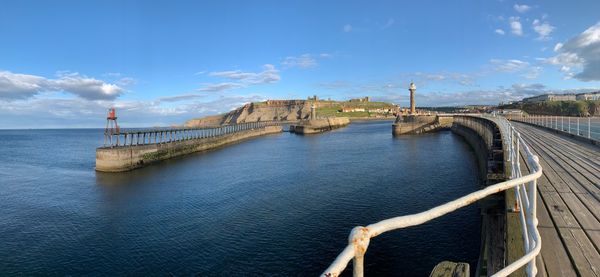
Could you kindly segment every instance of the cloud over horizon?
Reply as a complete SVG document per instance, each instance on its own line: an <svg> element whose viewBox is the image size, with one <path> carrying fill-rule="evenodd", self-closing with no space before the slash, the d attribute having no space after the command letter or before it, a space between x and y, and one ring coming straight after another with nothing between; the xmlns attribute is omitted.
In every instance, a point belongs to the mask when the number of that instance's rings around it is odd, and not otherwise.
<svg viewBox="0 0 600 277"><path fill-rule="evenodd" d="M229 80L229 82L215 83L210 83L199 89L197 91L216 92L251 86L252 85L269 84L278 82L281 78L278 71L273 64L265 64L263 67L263 71L257 73L253 72L244 72L240 70L219 71L211 72L208 75L210 76Z"/></svg>
<svg viewBox="0 0 600 277"><path fill-rule="evenodd" d="M57 79L50 79L43 77L34 75L13 73L9 71L0 71L0 99L10 100L30 98L42 92L66 92L88 100L112 100L124 93L125 89L116 84L107 83L107 82L75 73L60 73ZM130 82L128 78L125 83Z"/></svg>

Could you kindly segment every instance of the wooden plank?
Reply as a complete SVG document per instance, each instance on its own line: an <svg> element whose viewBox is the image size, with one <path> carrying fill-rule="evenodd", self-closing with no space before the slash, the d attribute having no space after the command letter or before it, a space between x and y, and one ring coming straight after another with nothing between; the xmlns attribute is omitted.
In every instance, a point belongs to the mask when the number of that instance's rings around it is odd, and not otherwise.
<svg viewBox="0 0 600 277"><path fill-rule="evenodd" d="M600 230L600 223L584 205L576 195L571 193L564 193L560 195L563 199L571 211L575 216L583 229L591 229Z"/></svg>
<svg viewBox="0 0 600 277"><path fill-rule="evenodd" d="M548 276L577 276L576 271L562 242L557 231L554 227L540 227L539 229L542 240L542 244L541 255L544 261L545 270Z"/></svg>
<svg viewBox="0 0 600 277"><path fill-rule="evenodd" d="M581 142L575 142L554 134L540 131L531 127L525 127L525 132L520 132L529 146L539 157L545 174L538 182L539 194L543 204L538 207L539 230L542 237L542 253L537 263L543 266L545 273L538 271L549 276L574 276L575 274L583 276L600 276L600 171L599 147L584 147ZM555 189L553 192L549 185Z"/></svg>
<svg viewBox="0 0 600 277"><path fill-rule="evenodd" d="M579 228L581 227L562 199L558 193L548 192L543 195L546 205L556 227Z"/></svg>
<svg viewBox="0 0 600 277"><path fill-rule="evenodd" d="M551 219L545 203L543 197L540 196L538 203L537 215L539 224L538 227L542 240L541 256L543 257L545 269L549 277L550 276L576 276L576 272L567 252L566 247L560 239L554 224Z"/></svg>
<svg viewBox="0 0 600 277"><path fill-rule="evenodd" d="M577 193L589 192L594 193L600 192L600 184L596 185L594 183L597 179L594 175L590 173L580 164L578 162L567 159L564 154L560 154L553 146L548 143L535 138L528 138L534 146L544 158L544 163L546 163L546 167L552 170L557 176L561 176L567 183L572 184L571 189ZM593 168L589 170L596 171ZM566 148L562 151L567 151ZM573 179L574 181L568 180Z"/></svg>
<svg viewBox="0 0 600 277"><path fill-rule="evenodd" d="M596 195L592 194L581 194L580 196L579 194L581 200L596 218L600 221L600 194Z"/></svg>
<svg viewBox="0 0 600 277"><path fill-rule="evenodd" d="M600 256L593 246L591 242L581 229L560 227L559 232L560 236L567 246L568 252L572 260L579 275L586 276L600 276Z"/></svg>
<svg viewBox="0 0 600 277"><path fill-rule="evenodd" d="M543 258L543 257L541 254L536 257L536 264L537 272L537 276L541 277L545 277L549 276L546 270Z"/></svg>

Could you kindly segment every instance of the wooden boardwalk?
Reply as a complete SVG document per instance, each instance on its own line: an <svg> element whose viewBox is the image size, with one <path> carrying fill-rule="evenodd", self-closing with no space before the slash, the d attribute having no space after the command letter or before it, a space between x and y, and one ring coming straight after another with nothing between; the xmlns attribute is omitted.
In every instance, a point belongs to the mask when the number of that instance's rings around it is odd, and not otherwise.
<svg viewBox="0 0 600 277"><path fill-rule="evenodd" d="M533 152L539 156L543 170L543 174L538 183L539 198L537 211L539 222L539 229L542 239L542 250L537 259L538 276L600 276L600 147L522 123L512 122ZM522 167L523 172L528 172L527 167Z"/></svg>

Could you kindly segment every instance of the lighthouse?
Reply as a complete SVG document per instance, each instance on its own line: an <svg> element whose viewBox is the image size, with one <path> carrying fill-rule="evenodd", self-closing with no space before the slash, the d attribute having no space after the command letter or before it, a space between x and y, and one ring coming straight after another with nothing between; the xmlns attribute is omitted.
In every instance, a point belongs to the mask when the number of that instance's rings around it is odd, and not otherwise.
<svg viewBox="0 0 600 277"><path fill-rule="evenodd" d="M412 82L411 82L409 87L410 95L410 113L408 113L412 115L416 114L416 110L415 107L416 105L414 96L415 96L416 89L416 85Z"/></svg>

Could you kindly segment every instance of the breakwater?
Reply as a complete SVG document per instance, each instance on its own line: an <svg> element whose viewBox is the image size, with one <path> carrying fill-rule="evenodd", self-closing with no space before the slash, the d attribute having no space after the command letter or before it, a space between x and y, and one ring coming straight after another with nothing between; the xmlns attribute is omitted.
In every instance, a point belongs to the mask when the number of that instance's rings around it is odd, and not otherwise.
<svg viewBox="0 0 600 277"><path fill-rule="evenodd" d="M434 131L438 131L444 129L448 129L452 126L453 122L453 115L405 115L403 116L399 116L396 121L392 126L392 132L394 136L401 135L405 135L426 133Z"/></svg>
<svg viewBox="0 0 600 277"><path fill-rule="evenodd" d="M350 124L350 120L345 117L331 117L333 118L313 119L303 122L296 124L290 126L290 132L301 134L310 134L319 133L335 129L344 127Z"/></svg>
<svg viewBox="0 0 600 277"><path fill-rule="evenodd" d="M513 211L515 203L515 189L513 188L487 197L479 202L482 216L480 259L476 268L476 276L493 274L524 255L524 241L521 231L522 227L519 218L519 214ZM509 135L503 132L494 118L486 117L455 115L451 130L465 139L475 152L479 166L478 167L483 180L482 187L493 185L510 179L511 171L508 150L511 145L504 145L503 137ZM515 271L518 276L524 276L524 268Z"/></svg>
<svg viewBox="0 0 600 277"><path fill-rule="evenodd" d="M477 159L479 174L482 178L481 188L496 184L510 179L511 175L510 163L507 158L510 145L504 145L503 137L509 135L502 132L498 119L492 117L465 115L410 115L398 117L392 128L394 136L426 133L449 128L456 134L464 138L473 150ZM487 197L479 202L482 217L480 257L476 267L476 276L493 274L524 255L524 240L520 231L521 227L517 213L509 212L516 202L514 188ZM447 264L443 263L438 264L432 275L436 275L439 271L447 270ZM522 274L524 269L519 269L517 273ZM463 263L455 264L469 267Z"/></svg>
<svg viewBox="0 0 600 277"><path fill-rule="evenodd" d="M105 146L96 149L96 170L106 172L119 172L132 170L148 164L196 152L208 150L255 137L282 132L282 128L279 124L271 122L254 122L241 124L203 128L163 129L146 130L123 132L105 137Z"/></svg>

